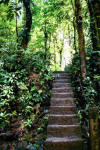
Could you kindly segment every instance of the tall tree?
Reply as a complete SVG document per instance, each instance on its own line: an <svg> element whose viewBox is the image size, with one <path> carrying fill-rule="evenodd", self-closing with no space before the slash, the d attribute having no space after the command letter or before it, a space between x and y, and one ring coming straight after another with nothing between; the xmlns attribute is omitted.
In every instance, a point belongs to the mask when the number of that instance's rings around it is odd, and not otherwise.
<svg viewBox="0 0 100 150"><path fill-rule="evenodd" d="M71 0L71 3L74 14L73 20L73 24L74 34L74 48L77 53L76 39L76 29L75 16L75 9L74 5L73 0Z"/></svg>
<svg viewBox="0 0 100 150"><path fill-rule="evenodd" d="M23 0L23 4L25 8L26 20L26 21L23 34L22 36L21 47L25 49L26 49L29 41L30 33L32 22L32 15L30 5L31 0Z"/></svg>
<svg viewBox="0 0 100 150"><path fill-rule="evenodd" d="M47 26L45 21L44 28L44 43L45 53L45 57L46 59L46 54L48 49L47 46L48 39Z"/></svg>
<svg viewBox="0 0 100 150"><path fill-rule="evenodd" d="M85 49L85 41L83 29L83 22L81 21L83 21L82 17L81 6L80 0L75 0L75 14L77 27L78 37L79 51L80 55L81 67L81 72L82 78L83 80L86 76L86 64Z"/></svg>
<svg viewBox="0 0 100 150"><path fill-rule="evenodd" d="M95 23L97 34L97 46L99 51L100 49L100 0L90 0L90 1L92 5L91 5L93 8L95 19Z"/></svg>
<svg viewBox="0 0 100 150"><path fill-rule="evenodd" d="M90 14L90 21L91 33L92 41L93 49L93 53L91 58L92 62L91 63L93 72L96 73L100 73L100 57L99 52L100 54L99 50L100 52L100 0L87 0L88 7Z"/></svg>
<svg viewBox="0 0 100 150"><path fill-rule="evenodd" d="M93 50L97 50L97 36L95 24L95 19L94 12L92 4L92 1L90 0L86 0L87 2L88 7L90 15L90 24L91 34L91 38L93 49Z"/></svg>

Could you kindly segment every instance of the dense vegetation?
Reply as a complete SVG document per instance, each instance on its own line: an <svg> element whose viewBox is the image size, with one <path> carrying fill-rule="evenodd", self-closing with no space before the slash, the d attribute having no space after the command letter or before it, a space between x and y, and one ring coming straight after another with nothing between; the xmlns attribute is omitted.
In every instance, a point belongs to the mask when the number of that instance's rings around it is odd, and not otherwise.
<svg viewBox="0 0 100 150"><path fill-rule="evenodd" d="M62 70L62 68L70 72L72 76L72 84L76 99L76 103L78 108L82 126L83 130L83 135L88 141L89 137L89 119L88 112L89 108L93 107L97 108L99 113L100 103L100 55L100 0L54 0L33 0L35 1L27 0L0 0L0 137L3 138L5 136L9 138L9 133L14 134L15 139L20 141L26 140L30 143L36 143L31 139L38 138L44 140L43 134L46 129L47 120L48 116L47 115L49 103L51 92L52 82L54 78L53 73L54 70ZM67 53L70 54L70 60L68 57ZM69 65L66 63L69 59ZM18 127L15 128L16 123ZM36 147L39 144L35 144ZM42 134L40 137L39 134ZM34 131L32 135L33 129Z"/></svg>

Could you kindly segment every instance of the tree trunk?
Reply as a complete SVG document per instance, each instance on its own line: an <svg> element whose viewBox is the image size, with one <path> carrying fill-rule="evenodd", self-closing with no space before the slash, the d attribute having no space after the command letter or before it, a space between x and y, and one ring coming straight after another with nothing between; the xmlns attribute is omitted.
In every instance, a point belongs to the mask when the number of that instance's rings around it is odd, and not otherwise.
<svg viewBox="0 0 100 150"><path fill-rule="evenodd" d="M76 39L76 28L75 17L73 17L73 24L74 36L74 48L77 53ZM75 10L74 5L72 0L71 1L71 3L74 15L75 15Z"/></svg>
<svg viewBox="0 0 100 150"><path fill-rule="evenodd" d="M22 48L26 49L29 41L30 33L32 22L32 16L30 6L30 0L23 0L23 2L25 9L26 13L25 11L26 15L26 22L23 35L22 37L21 46Z"/></svg>
<svg viewBox="0 0 100 150"><path fill-rule="evenodd" d="M90 19L91 25L90 23L91 31L92 38L93 48L93 53L91 58L92 64L91 62L92 66L92 71L97 74L98 73L100 73L100 57L99 53L100 49L100 0L87 0L88 7L90 14Z"/></svg>
<svg viewBox="0 0 100 150"><path fill-rule="evenodd" d="M68 32L69 42L69 46L71 46L71 41L70 30L70 26L68 24Z"/></svg>
<svg viewBox="0 0 100 150"><path fill-rule="evenodd" d="M16 9L15 14L15 18L16 28L15 26L16 34L16 41L18 45L18 20L17 16L19 16L17 14L18 2L17 0L15 2Z"/></svg>
<svg viewBox="0 0 100 150"><path fill-rule="evenodd" d="M88 7L90 15L90 24L91 34L91 38L93 50L97 50L97 34L95 24L95 18L93 10L93 8L92 4L90 0L86 0L87 2Z"/></svg>
<svg viewBox="0 0 100 150"><path fill-rule="evenodd" d="M74 48L77 53L76 39L76 29L75 18L73 18L73 23L74 35Z"/></svg>
<svg viewBox="0 0 100 150"><path fill-rule="evenodd" d="M54 35L53 39L52 43L53 42L54 55L54 63L55 69L56 71L57 64L56 51L57 39L56 35L55 37Z"/></svg>
<svg viewBox="0 0 100 150"><path fill-rule="evenodd" d="M18 45L18 33L17 20L17 15L15 16L16 26L16 41Z"/></svg>
<svg viewBox="0 0 100 150"><path fill-rule="evenodd" d="M60 55L60 67L62 67L62 49L59 51Z"/></svg>
<svg viewBox="0 0 100 150"><path fill-rule="evenodd" d="M97 38L97 46L99 51L100 49L100 0L92 0L92 5L94 6L92 6L94 10L94 14L96 22Z"/></svg>
<svg viewBox="0 0 100 150"><path fill-rule="evenodd" d="M45 59L46 57L48 48L47 47L48 36L47 32L46 23L45 21L44 34L44 42L45 54Z"/></svg>
<svg viewBox="0 0 100 150"><path fill-rule="evenodd" d="M54 44L54 61L55 71L56 69L56 51L55 42Z"/></svg>
<svg viewBox="0 0 100 150"><path fill-rule="evenodd" d="M81 72L82 78L83 80L86 76L86 64L85 49L85 42L83 30L83 24L82 19L83 21L81 11L81 5L80 0L75 0L75 10L76 22L78 34L78 38L79 50L80 55L81 67Z"/></svg>

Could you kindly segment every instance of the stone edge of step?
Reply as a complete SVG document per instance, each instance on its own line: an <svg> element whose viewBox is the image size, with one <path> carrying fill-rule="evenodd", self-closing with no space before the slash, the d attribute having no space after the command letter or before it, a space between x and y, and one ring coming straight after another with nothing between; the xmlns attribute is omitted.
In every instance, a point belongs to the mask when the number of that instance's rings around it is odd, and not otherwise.
<svg viewBox="0 0 100 150"><path fill-rule="evenodd" d="M67 128L79 127L81 129L79 122L78 124L65 125L61 125L55 124L52 125L48 124L48 128L60 128L58 127Z"/></svg>
<svg viewBox="0 0 100 150"><path fill-rule="evenodd" d="M66 142L79 141L83 141L83 139L78 137L73 136L69 136L67 137L61 137L63 138L55 137L50 137L46 139L46 142Z"/></svg>
<svg viewBox="0 0 100 150"><path fill-rule="evenodd" d="M75 106L50 106L50 108L75 108L77 110Z"/></svg>
<svg viewBox="0 0 100 150"><path fill-rule="evenodd" d="M78 117L77 114L50 114L49 117Z"/></svg>

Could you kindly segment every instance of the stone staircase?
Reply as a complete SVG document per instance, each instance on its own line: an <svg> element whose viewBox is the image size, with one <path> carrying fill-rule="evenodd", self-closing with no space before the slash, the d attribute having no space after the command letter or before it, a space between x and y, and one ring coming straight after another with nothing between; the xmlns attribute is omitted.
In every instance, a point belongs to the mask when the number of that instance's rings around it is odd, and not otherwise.
<svg viewBox="0 0 100 150"><path fill-rule="evenodd" d="M47 130L47 138L45 142L45 150L82 150L82 146L81 129L79 123L79 118L78 120L76 108L74 101L73 94L70 82L70 76L65 72L55 72L55 75L56 77L53 84L51 101L50 112L48 125Z"/></svg>

